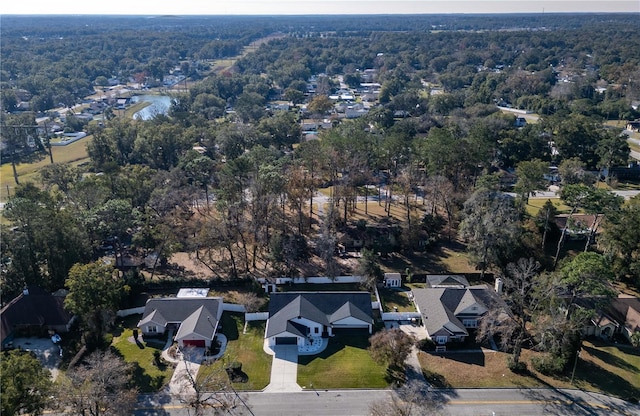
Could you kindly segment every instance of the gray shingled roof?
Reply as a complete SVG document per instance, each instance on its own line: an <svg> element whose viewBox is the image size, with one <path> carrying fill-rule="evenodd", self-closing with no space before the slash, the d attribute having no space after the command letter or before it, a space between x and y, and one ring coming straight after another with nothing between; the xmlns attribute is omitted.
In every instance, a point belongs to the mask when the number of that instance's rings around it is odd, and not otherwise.
<svg viewBox="0 0 640 416"><path fill-rule="evenodd" d="M494 292L485 286L476 286L468 288L439 288L413 289L414 300L422 315L423 319L423 323L430 336L444 330L450 334L463 335L469 335L460 319L456 316L461 312L476 303L488 309L496 307L502 307L505 305Z"/></svg>
<svg viewBox="0 0 640 416"><path fill-rule="evenodd" d="M426 280L427 284L432 287L437 286L459 286L468 287L469 283L465 276L461 275L427 275Z"/></svg>
<svg viewBox="0 0 640 416"><path fill-rule="evenodd" d="M183 321L182 322L175 337L177 341L191 334L197 334L207 339L212 339L215 334L217 323L216 314L203 306L201 306Z"/></svg>
<svg viewBox="0 0 640 416"><path fill-rule="evenodd" d="M196 298L175 298L159 298L149 299L146 304L143 316L138 325L140 327L150 322L163 326L169 323L181 323L180 327L176 336L178 338L190 333L196 333L203 336L212 338L218 323L218 312L222 305L222 299L218 297Z"/></svg>
<svg viewBox="0 0 640 416"><path fill-rule="evenodd" d="M373 324L370 293L366 292L285 292L271 294L269 309L269 322L266 335L267 338L285 332L296 334L295 327L290 326L290 320L300 317L305 318L323 325L329 326L332 322L349 317L353 317L368 323ZM299 336L305 336L301 332Z"/></svg>

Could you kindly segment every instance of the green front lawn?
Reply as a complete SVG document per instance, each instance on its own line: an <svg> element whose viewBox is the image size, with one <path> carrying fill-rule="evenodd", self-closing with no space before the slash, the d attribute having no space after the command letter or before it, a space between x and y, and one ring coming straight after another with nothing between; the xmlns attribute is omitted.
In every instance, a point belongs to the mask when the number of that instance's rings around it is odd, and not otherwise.
<svg viewBox="0 0 640 416"><path fill-rule="evenodd" d="M577 386L583 389L601 391L624 398L634 397L640 400L640 349L635 349L630 346L614 345L595 340L593 341L583 341L582 350L576 368L575 381Z"/></svg>
<svg viewBox="0 0 640 416"><path fill-rule="evenodd" d="M221 319L222 329L220 330L228 339L227 347L223 357L211 365L201 367L198 373L198 378L206 377L207 373L213 371L222 371L232 360L242 363L242 370L247 376L247 383L234 383L233 387L237 390L261 390L269 384L272 361L272 357L264 352L263 348L265 325L264 321L249 322L246 335L242 333L244 325L243 314L224 312Z"/></svg>
<svg viewBox="0 0 640 416"><path fill-rule="evenodd" d="M120 321L115 331L111 346L114 351L125 359L125 361L132 364L134 368L133 376L135 385L137 386L140 392L153 392L157 391L170 381L173 372L173 368L170 364L162 363L156 365L154 361L154 351L162 351L166 339L153 340L137 344L128 340L133 335L132 330L142 315L134 315L125 320Z"/></svg>
<svg viewBox="0 0 640 416"><path fill-rule="evenodd" d="M368 334L354 335L340 334L329 339L329 343L325 351L317 355L307 356L298 356L298 385L308 387L312 385L318 389L353 388L383 388L388 387L386 366L375 363L366 349L369 345Z"/></svg>

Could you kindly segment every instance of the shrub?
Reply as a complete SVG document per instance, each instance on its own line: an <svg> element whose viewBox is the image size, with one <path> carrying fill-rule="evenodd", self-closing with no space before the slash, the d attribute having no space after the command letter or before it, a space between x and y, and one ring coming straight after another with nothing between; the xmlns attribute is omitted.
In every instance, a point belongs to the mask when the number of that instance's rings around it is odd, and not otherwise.
<svg viewBox="0 0 640 416"><path fill-rule="evenodd" d="M528 369L526 363L521 361L516 362L513 358L514 357L509 357L507 360L507 366L511 372L518 374L522 374L527 373Z"/></svg>
<svg viewBox="0 0 640 416"><path fill-rule="evenodd" d="M564 369L566 365L567 361L565 357L561 356L554 356L550 354L545 354L540 356L532 358L532 364L534 368L541 373L547 375L557 375L561 373Z"/></svg>
<svg viewBox="0 0 640 416"><path fill-rule="evenodd" d="M426 338L419 341L418 341L417 345L420 350L425 351L434 351L436 346L435 342L428 338Z"/></svg>

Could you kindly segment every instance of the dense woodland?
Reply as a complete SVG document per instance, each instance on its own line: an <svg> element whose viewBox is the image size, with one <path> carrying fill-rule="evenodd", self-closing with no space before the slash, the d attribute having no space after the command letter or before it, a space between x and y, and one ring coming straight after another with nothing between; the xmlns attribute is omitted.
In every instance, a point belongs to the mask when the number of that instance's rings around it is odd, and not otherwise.
<svg viewBox="0 0 640 416"><path fill-rule="evenodd" d="M527 284L527 300L570 299L569 310L578 296L611 295L609 280L640 287L640 199L624 202L604 188L617 183L611 168L629 163L629 147L621 130L604 125L605 120L634 120L640 115L631 105L640 99L640 22L637 15L541 15L533 16L288 17L276 18L38 18L2 17L2 138L8 149L24 147L29 131L6 126L35 125L35 118L60 105L74 105L109 78L157 80L177 66L193 83L188 92L175 93L169 114L144 121L113 117L83 127L93 137L87 146L90 162L81 166L51 164L40 172L40 183L21 183L2 211L9 224L2 231L2 299L4 303L29 283L55 290L74 283L73 265L90 265L111 250L119 267L125 258L158 255L148 272L155 275L175 252L187 252L217 280L304 275L313 261L317 272L333 277L346 272L378 276L380 259L398 252L416 257L452 240L465 244L471 262L483 275L487 270ZM550 226L556 208L550 203L535 217L525 211L529 194L547 187L549 166L557 166L561 176L561 199L571 210L606 217L597 238L590 234L570 256L566 250L567 232ZM344 83L357 90L367 69L374 69L381 93L366 115L353 121L338 117L328 97ZM339 237L346 234L359 236L365 243L358 270L344 270L336 252ZM237 55L250 41L279 34L224 72L210 71L214 59ZM553 302L537 311L519 311L521 335L529 331L527 314L542 313L538 333L558 331ZM402 219L389 215L381 221L352 221L354 210L366 210L368 204L382 205L390 213L392 204L406 211ZM516 126L516 116L499 111L496 104L538 113L539 122ZM574 338L542 346L566 363L574 351ZM328 123L315 140L301 141L302 119ZM330 190L329 203L319 219L310 200L322 187ZM145 284L139 272L127 271L122 282L131 291ZM504 195L506 172L516 172L515 198ZM21 94L29 97L32 112L16 113ZM290 111L273 111L268 105L275 101L291 103ZM308 81L316 79L315 93L309 93ZM46 141L39 154L46 156Z"/></svg>

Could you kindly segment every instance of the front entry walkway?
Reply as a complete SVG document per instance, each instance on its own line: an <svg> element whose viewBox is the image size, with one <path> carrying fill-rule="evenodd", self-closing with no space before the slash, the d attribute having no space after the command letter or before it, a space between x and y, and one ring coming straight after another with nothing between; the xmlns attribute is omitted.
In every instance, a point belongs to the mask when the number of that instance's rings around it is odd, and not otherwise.
<svg viewBox="0 0 640 416"><path fill-rule="evenodd" d="M263 390L266 392L297 392L302 391L301 387L297 384L297 369L298 349L297 345L277 345L272 348L275 353L272 362L270 384Z"/></svg>

